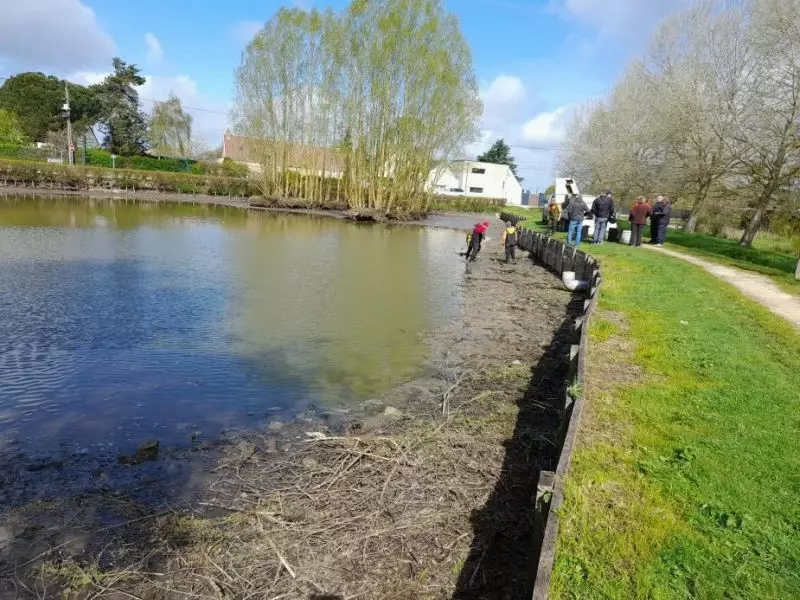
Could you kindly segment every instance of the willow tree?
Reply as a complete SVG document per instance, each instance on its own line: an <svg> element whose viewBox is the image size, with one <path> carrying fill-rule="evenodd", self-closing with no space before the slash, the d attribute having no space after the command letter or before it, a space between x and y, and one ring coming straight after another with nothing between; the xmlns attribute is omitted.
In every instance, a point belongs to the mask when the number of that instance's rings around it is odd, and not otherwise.
<svg viewBox="0 0 800 600"><path fill-rule="evenodd" d="M184 158L189 152L191 144L192 117L183 110L181 101L178 97L171 93L166 101L156 103L148 124L148 140L152 150L156 153L162 155L176 155Z"/></svg>
<svg viewBox="0 0 800 600"><path fill-rule="evenodd" d="M434 160L449 160L474 138L481 109L470 51L455 18L444 11L441 0L354 0L343 13L281 9L248 44L236 73L237 98L233 115L238 133L251 137L262 167L263 193L297 197L313 204L323 202L335 194L353 207L366 207L397 214L426 211L429 200L424 187Z"/></svg>

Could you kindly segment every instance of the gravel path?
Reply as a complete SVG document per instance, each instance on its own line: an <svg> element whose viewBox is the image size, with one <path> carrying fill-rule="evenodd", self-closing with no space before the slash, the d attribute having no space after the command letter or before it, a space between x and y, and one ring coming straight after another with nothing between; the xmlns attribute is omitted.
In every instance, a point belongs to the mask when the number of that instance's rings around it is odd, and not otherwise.
<svg viewBox="0 0 800 600"><path fill-rule="evenodd" d="M747 297L761 304L775 314L785 319L794 325L795 329L800 333L800 299L788 293L784 292L767 276L742 270L737 268L721 265L679 252L651 246L647 246L648 248L688 262L701 267L717 277L731 284L742 292Z"/></svg>

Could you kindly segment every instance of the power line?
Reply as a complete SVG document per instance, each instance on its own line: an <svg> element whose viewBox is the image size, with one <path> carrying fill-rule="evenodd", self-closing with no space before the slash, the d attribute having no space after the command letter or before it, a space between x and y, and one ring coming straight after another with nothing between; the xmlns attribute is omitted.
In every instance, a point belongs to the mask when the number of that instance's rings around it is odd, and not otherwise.
<svg viewBox="0 0 800 600"><path fill-rule="evenodd" d="M546 151L557 151L558 148L547 147L515 144L507 144L509 147L513 148L533 150ZM480 141L478 142L473 142L477 144L488 145L492 145L496 142Z"/></svg>
<svg viewBox="0 0 800 600"><path fill-rule="evenodd" d="M227 116L230 113L216 110L182 105L182 108L186 109ZM151 98L140 96L140 99L149 101L155 103L163 103L167 101L162 100L158 100Z"/></svg>

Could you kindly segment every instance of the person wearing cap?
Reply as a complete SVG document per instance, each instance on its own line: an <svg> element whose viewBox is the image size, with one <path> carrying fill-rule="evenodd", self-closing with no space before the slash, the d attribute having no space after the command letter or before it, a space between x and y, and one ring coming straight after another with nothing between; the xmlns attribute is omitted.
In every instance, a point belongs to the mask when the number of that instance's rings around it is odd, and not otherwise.
<svg viewBox="0 0 800 600"><path fill-rule="evenodd" d="M505 263L513 262L513 264L516 264L515 250L518 242L518 233L516 228L513 223L509 222L508 223L504 223L505 227L501 237L501 241L505 250Z"/></svg>
<svg viewBox="0 0 800 600"><path fill-rule="evenodd" d="M486 232L490 225L488 221L475 224L473 231L467 235L468 245L466 256L467 261L475 261L481 249L482 243L485 237Z"/></svg>
<svg viewBox="0 0 800 600"><path fill-rule="evenodd" d="M605 238L608 221L614 217L615 209L612 191L609 189L595 199L591 208L591 213L594 215L595 223L593 243L598 244L602 244Z"/></svg>

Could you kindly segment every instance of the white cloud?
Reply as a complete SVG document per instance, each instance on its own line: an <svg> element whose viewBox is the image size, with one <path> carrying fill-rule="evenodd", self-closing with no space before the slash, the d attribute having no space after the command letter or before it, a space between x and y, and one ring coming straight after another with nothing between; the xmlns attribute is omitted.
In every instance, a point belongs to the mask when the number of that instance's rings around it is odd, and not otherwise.
<svg viewBox="0 0 800 600"><path fill-rule="evenodd" d="M543 112L537 115L522 126L522 136L525 142L552 146L561 142L566 134L566 129L568 114L567 107L562 107L550 112Z"/></svg>
<svg viewBox="0 0 800 600"><path fill-rule="evenodd" d="M647 39L657 25L666 15L687 8L693 0L554 0L551 4L555 11L574 19L596 30L601 37L609 37L623 34L619 45L624 45L629 38Z"/></svg>
<svg viewBox="0 0 800 600"><path fill-rule="evenodd" d="M231 28L230 33L232 38L237 42L243 44L249 43L253 38L263 27L263 22L255 20L246 20L238 23Z"/></svg>
<svg viewBox="0 0 800 600"><path fill-rule="evenodd" d="M490 83L488 87L481 91L481 97L485 106L495 109L505 107L515 107L524 99L526 92L524 84L520 78L503 74L497 77Z"/></svg>
<svg viewBox="0 0 800 600"><path fill-rule="evenodd" d="M164 53L160 42L156 36L150 32L145 35L145 42L147 50L147 60L153 63L159 62L163 57Z"/></svg>
<svg viewBox="0 0 800 600"><path fill-rule="evenodd" d="M213 147L220 145L228 120L229 105L212 101L200 91L196 81L188 75L166 76L158 76L143 74L146 80L145 84L137 88L144 113L150 113L157 102L166 100L171 92L180 98L184 108L193 118L193 137L205 140ZM76 72L66 78L71 81L85 85L95 84L103 80L110 73L94 72Z"/></svg>
<svg viewBox="0 0 800 600"><path fill-rule="evenodd" d="M109 34L105 32L97 21L93 10L78 0L0 0L0 59L13 70L29 69L66 71L90 68L109 64L115 52L115 45Z"/></svg>
<svg viewBox="0 0 800 600"><path fill-rule="evenodd" d="M474 158L486 151L495 140L502 138L512 146L512 152L519 166L518 173L524 178L523 187L542 191L554 177L555 148L563 137L566 117L569 113L566 107L549 112L541 112L541 100L531 93L521 78L515 75L503 74L481 86L481 95L484 105L484 111L480 126L481 130L480 141L465 148L466 156Z"/></svg>

